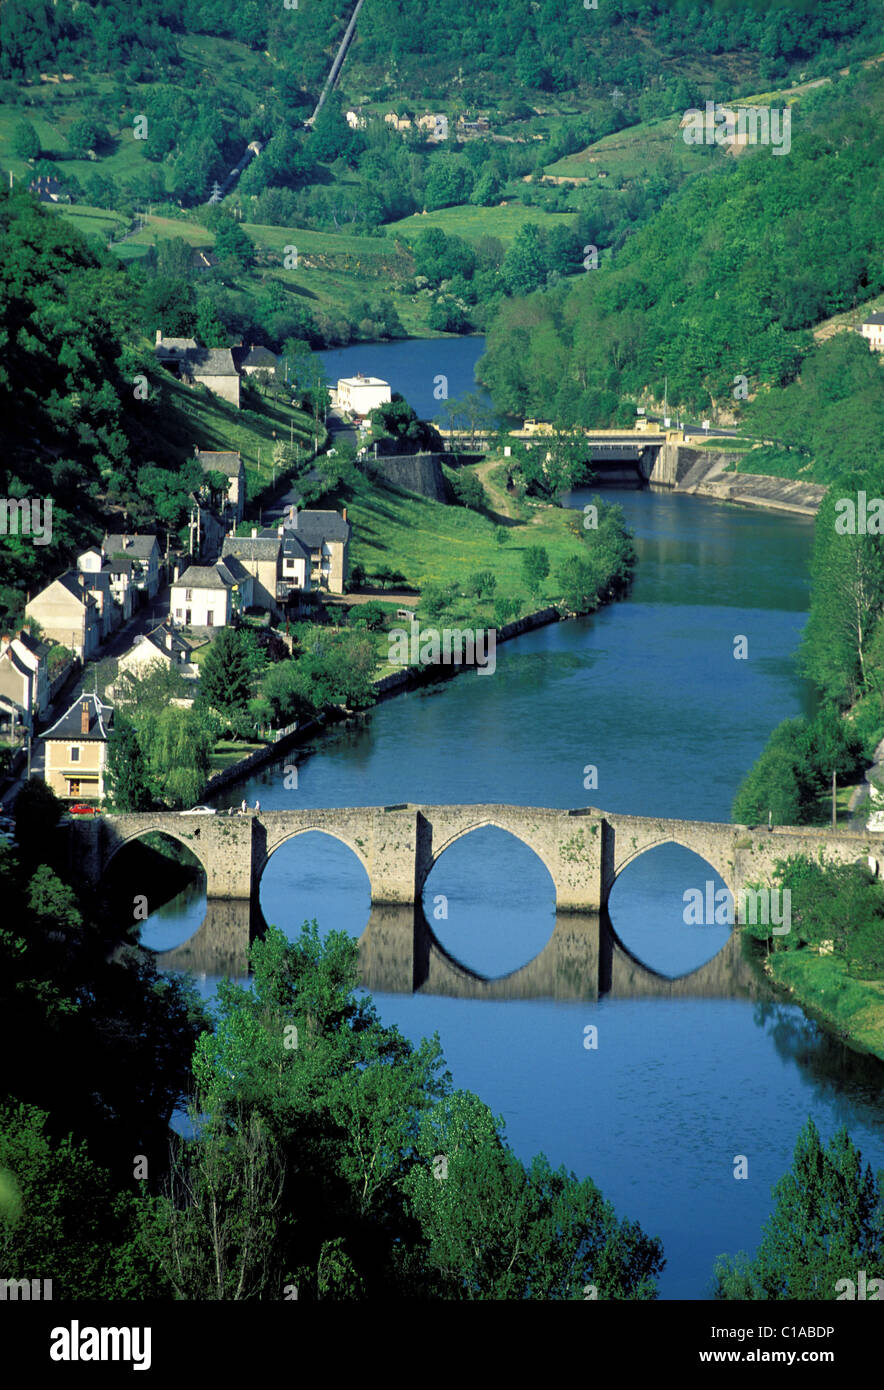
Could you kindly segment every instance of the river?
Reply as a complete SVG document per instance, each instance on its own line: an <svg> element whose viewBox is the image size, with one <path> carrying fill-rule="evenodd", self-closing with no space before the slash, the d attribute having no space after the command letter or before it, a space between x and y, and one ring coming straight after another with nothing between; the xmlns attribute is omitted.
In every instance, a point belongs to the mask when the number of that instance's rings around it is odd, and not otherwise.
<svg viewBox="0 0 884 1390"><path fill-rule="evenodd" d="M511 976L491 986L444 962L418 991L382 972L371 988L382 1018L414 1040L438 1030L454 1083L479 1095L505 1120L509 1140L523 1159L542 1149L553 1163L591 1177L619 1211L662 1239L668 1263L659 1285L662 1298L707 1298L715 1256L757 1246L772 1186L789 1168L797 1133L810 1114L826 1140L843 1123L874 1169L884 1166L881 1065L850 1053L791 1005L772 1002L728 944L728 929L684 925L683 892L717 878L705 862L672 846L651 851L628 867L613 890L609 915L621 950L614 989L598 998L580 969L518 974L549 942L556 925L550 876L524 845L489 828L456 842L433 869L424 898L424 913L445 953L485 980ZM499 648L494 680L470 675L381 704L360 728L339 731L290 755L217 800L222 807L244 795L268 808L423 802L508 802L728 821L733 794L776 722L812 708L812 692L797 678L792 660L806 616L812 526L802 519L650 491L607 492L621 504L638 540L638 572L630 597L590 617L537 630ZM344 845L314 833L286 843L270 860L259 893L264 916L294 937L305 918L361 936L371 912L365 873ZM195 891L181 896L144 924L143 941L162 953L184 945L204 920L205 902ZM232 958L213 954L210 932L199 985L207 996ZM432 373L439 344L432 341L417 372ZM379 373L381 362L361 347L362 371ZM284 766L298 763L298 789L286 789ZM748 1180L733 1178L736 1155L748 1158ZM598 1049L584 1048L584 1029L598 1028ZM748 640L748 660L734 659L737 637ZM597 768L597 788L584 789L585 768ZM575 493L568 502L580 508L590 494Z"/></svg>

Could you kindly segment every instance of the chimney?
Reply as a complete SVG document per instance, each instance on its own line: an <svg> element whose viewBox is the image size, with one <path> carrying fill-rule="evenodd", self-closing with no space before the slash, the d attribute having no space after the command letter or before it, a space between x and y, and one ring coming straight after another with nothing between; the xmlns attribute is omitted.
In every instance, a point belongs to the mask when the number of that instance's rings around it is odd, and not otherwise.
<svg viewBox="0 0 884 1390"><path fill-rule="evenodd" d="M284 537L285 527L284 522L280 522L277 529L277 533L279 537Z"/></svg>
<svg viewBox="0 0 884 1390"><path fill-rule="evenodd" d="M156 346L160 346L162 342L162 329L158 328L156 331L155 344Z"/></svg>
<svg viewBox="0 0 884 1390"><path fill-rule="evenodd" d="M81 734L86 736L89 732L90 726L90 719L89 704L88 700L83 700L81 704Z"/></svg>
<svg viewBox="0 0 884 1390"><path fill-rule="evenodd" d="M252 527L251 531L251 535L252 539L257 538L258 532L257 527Z"/></svg>
<svg viewBox="0 0 884 1390"><path fill-rule="evenodd" d="M171 651L173 647L173 634L171 630L167 630L166 637L166 645L168 650Z"/></svg>
<svg viewBox="0 0 884 1390"><path fill-rule="evenodd" d="M12 639L9 634L3 634L0 638L0 651L5 651Z"/></svg>
<svg viewBox="0 0 884 1390"><path fill-rule="evenodd" d="M342 510L342 517L344 522L347 523L347 509L345 506Z"/></svg>

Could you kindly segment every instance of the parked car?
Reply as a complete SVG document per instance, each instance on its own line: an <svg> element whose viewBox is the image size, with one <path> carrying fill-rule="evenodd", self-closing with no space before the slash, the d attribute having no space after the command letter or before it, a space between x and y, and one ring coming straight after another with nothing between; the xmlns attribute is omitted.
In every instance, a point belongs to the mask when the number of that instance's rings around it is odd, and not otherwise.
<svg viewBox="0 0 884 1390"><path fill-rule="evenodd" d="M77 803L68 808L69 814L74 815L88 815L93 816L99 814L98 807L84 803Z"/></svg>
<svg viewBox="0 0 884 1390"><path fill-rule="evenodd" d="M192 815L196 814L207 815L213 815L217 813L215 808L211 808L204 805L199 805L179 813L183 815Z"/></svg>

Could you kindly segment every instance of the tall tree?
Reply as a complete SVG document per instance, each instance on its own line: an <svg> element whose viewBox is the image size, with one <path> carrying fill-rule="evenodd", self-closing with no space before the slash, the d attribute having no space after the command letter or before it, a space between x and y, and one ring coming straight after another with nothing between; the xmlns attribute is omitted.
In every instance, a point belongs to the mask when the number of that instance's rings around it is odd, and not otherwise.
<svg viewBox="0 0 884 1390"><path fill-rule="evenodd" d="M246 709L252 692L252 666L245 636L240 630L225 626L215 637L201 669L200 682L200 704L226 715Z"/></svg>
<svg viewBox="0 0 884 1390"><path fill-rule="evenodd" d="M146 759L142 750L135 726L117 711L112 729L108 739L106 773L109 799L115 810L122 812L137 812L152 809L153 799Z"/></svg>
<svg viewBox="0 0 884 1390"><path fill-rule="evenodd" d="M753 1259L742 1253L733 1260L723 1255L716 1264L714 1293L717 1299L754 1300L833 1300L839 1296L838 1282L847 1279L856 1284L859 1271L865 1271L867 1280L884 1277L884 1215L880 1206L881 1188L870 1167L863 1168L861 1154L842 1127L824 1148L813 1120L809 1118L796 1143L792 1168L772 1189L777 1204L764 1226L762 1242Z"/></svg>

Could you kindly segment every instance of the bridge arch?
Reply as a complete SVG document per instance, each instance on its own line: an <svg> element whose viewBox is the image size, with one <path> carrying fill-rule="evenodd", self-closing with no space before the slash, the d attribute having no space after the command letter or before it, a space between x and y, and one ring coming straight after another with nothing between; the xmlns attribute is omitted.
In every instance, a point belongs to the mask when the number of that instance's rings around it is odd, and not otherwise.
<svg viewBox="0 0 884 1390"><path fill-rule="evenodd" d="M555 892L555 877L542 849L525 834L523 827L514 828L505 823L506 817L485 816L469 824L457 827L439 846L433 845L432 852L419 874L419 880L416 884L416 896L421 897L430 874L445 852L460 840L481 829L490 828L503 832L519 842L532 852L541 863L549 876Z"/></svg>
<svg viewBox="0 0 884 1390"><path fill-rule="evenodd" d="M209 868L203 855L200 851L199 842L178 833L165 823L161 826L142 825L125 835L117 835L113 843L109 845L103 859L102 875L106 874L112 863L124 848L151 834L160 834L175 842L188 851L197 859L208 883L210 877Z"/></svg>
<svg viewBox="0 0 884 1390"><path fill-rule="evenodd" d="M734 896L735 894L733 866L729 863L722 864L717 853L713 856L707 844L698 845L690 842L690 836L684 836L677 833L664 834L658 838L648 841L630 849L623 857L619 859L615 841L615 863L612 875L607 885L607 896L609 896L615 884L626 868L649 851L671 844L697 856L719 876Z"/></svg>
<svg viewBox="0 0 884 1390"><path fill-rule="evenodd" d="M370 885L372 881L371 867L365 852L355 840L333 825L322 821L314 823L299 825L292 830L282 834L266 847L263 853L256 859L254 875L254 889L259 890L262 877L273 855L286 843L308 833L317 833L334 839L351 851L365 871Z"/></svg>

